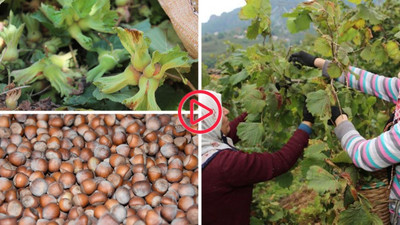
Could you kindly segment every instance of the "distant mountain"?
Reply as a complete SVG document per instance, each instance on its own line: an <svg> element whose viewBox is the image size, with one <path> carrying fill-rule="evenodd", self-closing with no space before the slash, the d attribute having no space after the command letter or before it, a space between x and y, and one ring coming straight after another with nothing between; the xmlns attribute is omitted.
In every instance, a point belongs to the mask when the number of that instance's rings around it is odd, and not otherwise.
<svg viewBox="0 0 400 225"><path fill-rule="evenodd" d="M239 8L227 13L223 13L219 16L212 15L207 23L202 23L202 34L209 34L217 32L226 32L235 29L241 30L248 27L250 25L250 21L246 21L240 20L238 15L241 8ZM294 8L300 3L306 0L270 0L272 8L271 12L272 32L275 33L281 33L281 31L286 30L286 18L282 18L282 14L289 12ZM379 4L383 2L383 0L373 0L373 2ZM348 4L354 6L354 4L348 2L348 0L344 0ZM285 31L282 35L286 35Z"/></svg>
<svg viewBox="0 0 400 225"><path fill-rule="evenodd" d="M220 16L212 15L207 23L203 23L202 26L202 33L205 34L213 33L218 32L224 32L229 31L236 28L245 28L249 26L250 25L250 21L248 21L240 20L238 15L241 9L242 8L238 8L228 13L222 13Z"/></svg>
<svg viewBox="0 0 400 225"><path fill-rule="evenodd" d="M241 8L238 8L230 12L221 14L220 16L214 16L216 15L211 16L208 22L202 24L202 33L206 34L218 32L224 32L229 31L235 29L240 29L245 28L250 25L250 21L246 21L240 20L238 15ZM286 18L282 18L282 14L290 11L291 9L296 7L299 3L305 0L270 0L272 6L271 15L272 26L282 27L281 26L286 27Z"/></svg>

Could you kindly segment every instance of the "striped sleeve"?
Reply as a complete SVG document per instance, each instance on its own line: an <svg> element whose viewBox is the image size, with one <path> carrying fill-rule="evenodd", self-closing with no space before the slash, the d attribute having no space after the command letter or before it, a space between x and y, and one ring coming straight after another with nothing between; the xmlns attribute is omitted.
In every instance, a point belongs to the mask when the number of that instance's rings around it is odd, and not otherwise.
<svg viewBox="0 0 400 225"><path fill-rule="evenodd" d="M399 92L400 83L400 79L395 77L391 78L379 75L354 67L350 66L348 74L343 73L338 79L338 81L360 91L380 98L386 101L396 103Z"/></svg>
<svg viewBox="0 0 400 225"><path fill-rule="evenodd" d="M345 121L335 128L335 132L340 141L343 148L348 154L356 166L368 171L373 171L381 169L400 162L400 124L398 123L392 127L389 131L383 133L378 137L368 140L361 136L350 121Z"/></svg>

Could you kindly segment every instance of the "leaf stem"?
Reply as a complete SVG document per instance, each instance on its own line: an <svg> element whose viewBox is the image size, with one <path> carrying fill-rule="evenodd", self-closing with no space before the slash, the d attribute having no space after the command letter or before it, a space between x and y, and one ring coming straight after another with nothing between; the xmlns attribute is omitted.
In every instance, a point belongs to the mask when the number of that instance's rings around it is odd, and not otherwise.
<svg viewBox="0 0 400 225"><path fill-rule="evenodd" d="M1 95L6 94L12 91L21 89L25 88L30 87L30 85L26 85L24 86L16 87L10 90L5 91L1 93L0 94Z"/></svg>
<svg viewBox="0 0 400 225"><path fill-rule="evenodd" d="M74 53L73 49L71 45L72 44L69 44L69 48L72 55L73 60L76 68L78 69L79 67L79 65Z"/></svg>
<svg viewBox="0 0 400 225"><path fill-rule="evenodd" d="M182 78L178 76L168 73L164 73L166 74L168 78L173 79L175 79L179 81L184 82ZM189 80L186 80L187 84L185 85L188 85L191 90L193 91L197 90Z"/></svg>
<svg viewBox="0 0 400 225"><path fill-rule="evenodd" d="M109 40L104 37L104 35L102 35L99 31L98 35L100 38L107 42L107 43L110 47L112 53L113 51L113 45Z"/></svg>

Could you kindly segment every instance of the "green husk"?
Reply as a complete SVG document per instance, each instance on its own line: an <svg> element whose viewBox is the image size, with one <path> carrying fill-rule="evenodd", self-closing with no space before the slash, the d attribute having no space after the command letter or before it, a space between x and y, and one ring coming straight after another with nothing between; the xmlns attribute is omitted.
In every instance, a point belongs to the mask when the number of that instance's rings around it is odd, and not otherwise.
<svg viewBox="0 0 400 225"><path fill-rule="evenodd" d="M36 62L29 67L24 69L12 71L10 75L14 77L14 81L18 84L30 84L38 80L42 79L46 79L50 82L51 86L55 88L62 96L66 96L72 93L74 89L68 82L71 81L75 78L80 76L80 73L72 72L68 67L73 53L71 52L61 55L51 55L40 60Z"/></svg>
<svg viewBox="0 0 400 225"><path fill-rule="evenodd" d="M25 24L20 25L18 28L12 24L10 23L8 26L3 29L0 33L0 37L3 38L4 42L6 43L6 47L3 51L3 60L9 62L17 60L19 57L18 48L17 50L19 40L23 32Z"/></svg>
<svg viewBox="0 0 400 225"><path fill-rule="evenodd" d="M107 72L115 68L122 59L124 58L125 52L123 49L116 49L118 50L108 51L104 51L99 54L98 60L99 64L95 67L88 71L86 78L87 81L92 82L101 77Z"/></svg>
<svg viewBox="0 0 400 225"><path fill-rule="evenodd" d="M122 44L127 51L131 54L131 61L133 65L136 70L142 72L145 68L151 61L151 57L149 53L149 49L150 41L148 38L144 37L143 32L138 30L125 28L125 29L119 27L116 28L117 32Z"/></svg>
<svg viewBox="0 0 400 225"><path fill-rule="evenodd" d="M161 53L158 51L154 51L152 57L151 63L146 67L143 73L146 77L150 78L151 77L155 79L159 80L163 79L166 71L173 68L189 68L190 64L188 54L187 52L183 52L177 45L176 47L167 51L168 52ZM160 66L162 68L157 68Z"/></svg>
<svg viewBox="0 0 400 225"><path fill-rule="evenodd" d="M39 21L38 21L32 17L32 14L28 13L26 14L22 14L22 18L24 22L26 25L27 31L28 29L27 40L30 42L36 43L37 42L42 38L42 35L39 29L40 25Z"/></svg>
<svg viewBox="0 0 400 225"><path fill-rule="evenodd" d="M73 87L68 84L68 74L63 72L59 66L52 64L48 65L47 65L43 71L43 74L50 83L52 87L53 87L60 93L62 97L70 95L73 89Z"/></svg>
<svg viewBox="0 0 400 225"><path fill-rule="evenodd" d="M102 77L95 80L94 84L99 88L101 92L108 94L116 92L120 90L128 85L138 85L140 76L140 73L134 69L132 65L130 64L123 72L117 75L106 77Z"/></svg>
<svg viewBox="0 0 400 225"><path fill-rule="evenodd" d="M116 23L118 16L115 11L110 10L110 0L73 0L69 1L65 0L57 0L63 7L59 11L52 7L42 3L40 10L53 24L57 28L66 29L72 38L74 38L84 49L91 51L93 46L93 39L87 36L83 32L94 30L106 33L111 33L113 32L112 28Z"/></svg>
<svg viewBox="0 0 400 225"><path fill-rule="evenodd" d="M71 52L69 52L65 54L61 55L52 55L48 57L52 64L56 65L60 68L64 70L68 70L69 65L70 66L72 58L75 53L75 51Z"/></svg>
<svg viewBox="0 0 400 225"><path fill-rule="evenodd" d="M124 100L123 103L124 104L129 108L133 110L147 110L147 104L146 91L149 79L143 76L141 76L139 82L139 92L138 92L132 97Z"/></svg>
<svg viewBox="0 0 400 225"><path fill-rule="evenodd" d="M159 84L159 80L154 79L150 79L148 83L147 96L147 105L148 103L147 109L150 110L161 110L158 105L156 101L155 94L155 93L158 88Z"/></svg>
<svg viewBox="0 0 400 225"><path fill-rule="evenodd" d="M21 85L30 84L34 82L39 79L39 80L44 78L43 73L42 73L46 65L45 58L41 60L36 62L29 67L19 70L15 70L11 72L10 76L14 78L14 82Z"/></svg>
<svg viewBox="0 0 400 225"><path fill-rule="evenodd" d="M55 37L52 38L44 43L43 46L48 52L53 54L57 53L58 49L63 45L61 38Z"/></svg>

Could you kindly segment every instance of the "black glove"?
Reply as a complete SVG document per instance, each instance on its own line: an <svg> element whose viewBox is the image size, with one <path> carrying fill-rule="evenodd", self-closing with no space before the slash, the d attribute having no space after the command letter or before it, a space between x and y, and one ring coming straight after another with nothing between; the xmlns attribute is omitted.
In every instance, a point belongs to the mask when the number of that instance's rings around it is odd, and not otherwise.
<svg viewBox="0 0 400 225"><path fill-rule="evenodd" d="M289 57L289 62L290 62L299 69L303 66L307 66L316 68L316 65L315 67L314 62L317 57L310 54L306 52L302 51L294 53Z"/></svg>
<svg viewBox="0 0 400 225"><path fill-rule="evenodd" d="M332 115L330 121L328 121L328 124L331 125L335 125L335 122L337 118L341 115L348 115L342 111L344 110L340 110L339 107L335 106L331 106L331 113Z"/></svg>
<svg viewBox="0 0 400 225"><path fill-rule="evenodd" d="M314 117L308 110L306 106L306 104L304 104L303 111L303 121L307 121L313 123L315 122L315 118Z"/></svg>

